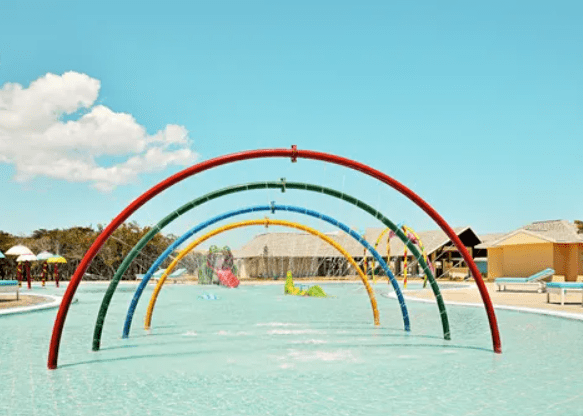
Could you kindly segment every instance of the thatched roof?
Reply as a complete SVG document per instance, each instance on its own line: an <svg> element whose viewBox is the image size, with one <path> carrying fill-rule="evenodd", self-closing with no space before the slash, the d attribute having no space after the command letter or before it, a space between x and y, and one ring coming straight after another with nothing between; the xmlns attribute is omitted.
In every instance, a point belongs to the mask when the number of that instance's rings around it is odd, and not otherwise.
<svg viewBox="0 0 583 416"><path fill-rule="evenodd" d="M565 220L552 220L550 221L544 221L534 222L509 233L503 234L496 239L488 243L484 242L481 248L492 247L514 235L522 233L533 235L549 242L556 243L583 243L583 235L578 233L577 227L575 224Z"/></svg>
<svg viewBox="0 0 583 416"><path fill-rule="evenodd" d="M441 229L437 230L417 232L418 235L425 248L427 254L429 255L443 246L451 242L449 238ZM457 227L453 229L460 238L471 240L474 244L480 242L481 240L470 227ZM391 257L396 256L403 256L405 244L398 238L393 236L390 241L390 249ZM365 235L366 240L373 246L385 228L367 228ZM388 231L382 238L377 248L381 255L386 256L387 252L387 245Z"/></svg>
<svg viewBox="0 0 583 416"><path fill-rule="evenodd" d="M284 232L273 232L271 233L264 233L257 235L240 249L233 252L235 258L248 258L264 256L265 255L279 257L343 257L335 248L319 238L308 233ZM325 234L338 243L353 256L362 256L363 248L361 244L348 235L342 232Z"/></svg>
<svg viewBox="0 0 583 416"><path fill-rule="evenodd" d="M342 257L338 251L319 238L308 233L286 232L272 232L257 235L240 249L233 252L235 258L247 258L258 257L266 255L280 257ZM442 230L419 232L418 233L429 255L430 254L451 241ZM343 232L326 233L350 253L354 257L363 257L365 248L356 240ZM470 227L459 227L454 229L459 237L475 244L481 242ZM391 241L391 256L403 256L404 244L395 236ZM384 228L368 228L365 233L366 240L373 245ZM386 233L377 249L384 258L387 252L386 247L387 235ZM372 255L367 252L368 257Z"/></svg>
<svg viewBox="0 0 583 416"><path fill-rule="evenodd" d="M508 234L506 233L493 233L491 234L483 234L479 236L479 237L482 242L478 245L474 247L477 249L484 249L488 247L491 243L498 240L504 236Z"/></svg>

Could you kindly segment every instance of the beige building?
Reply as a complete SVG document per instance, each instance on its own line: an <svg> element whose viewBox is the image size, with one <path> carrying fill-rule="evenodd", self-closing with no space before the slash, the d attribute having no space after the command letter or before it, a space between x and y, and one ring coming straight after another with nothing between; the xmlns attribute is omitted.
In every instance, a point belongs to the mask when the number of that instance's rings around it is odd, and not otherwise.
<svg viewBox="0 0 583 416"><path fill-rule="evenodd" d="M488 255L488 278L505 277L527 277L546 268L553 268L556 274L564 277L566 281L576 281L578 276L583 275L583 234L579 234L575 224L564 220L535 222L502 236L496 240L479 245L478 248L487 249Z"/></svg>

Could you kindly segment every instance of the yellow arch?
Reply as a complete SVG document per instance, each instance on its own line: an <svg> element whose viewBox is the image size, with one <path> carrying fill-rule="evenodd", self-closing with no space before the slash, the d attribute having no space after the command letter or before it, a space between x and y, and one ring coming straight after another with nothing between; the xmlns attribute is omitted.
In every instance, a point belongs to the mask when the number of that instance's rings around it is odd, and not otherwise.
<svg viewBox="0 0 583 416"><path fill-rule="evenodd" d="M349 253L334 240L322 233L314 229L298 223L282 220L277 220L266 218L258 220L250 220L232 223L218 228L193 241L189 246L182 250L165 271L159 280L154 290L149 303L145 320L145 329L151 328L151 321L153 312L158 295L167 277L173 270L182 258L192 250L205 241L216 235L229 230L247 226L260 225L268 226L275 225L298 229L309 233L318 237L334 247L341 253L356 270L367 291L373 312L374 322L375 325L380 325L379 316L376 299L366 276Z"/></svg>
<svg viewBox="0 0 583 416"><path fill-rule="evenodd" d="M392 230L389 228L385 228L378 237L374 245L374 249L377 250L382 238L386 233ZM374 284L376 284L376 279L375 270L376 266L374 256L372 262L371 272ZM387 265L391 264L390 263L390 233L387 242ZM367 252L367 248L365 246L364 251L364 258L366 259ZM367 273L366 260L364 264L364 271L366 275Z"/></svg>
<svg viewBox="0 0 583 416"><path fill-rule="evenodd" d="M409 227L403 225L402 228L406 235L409 231L415 238L417 240L417 244L420 249L425 262L429 267L431 267L423 244L417 233ZM408 252L406 244L404 250L404 277L403 286L406 290L407 284L407 262ZM425 274L424 281L424 287L426 286L427 280L427 274Z"/></svg>
<svg viewBox="0 0 583 416"><path fill-rule="evenodd" d="M417 233L413 229L403 224L401 227L406 236L408 233L414 236L417 245L420 249L421 253L426 264L431 267L423 244ZM391 237L390 228L385 228L378 237L374 245L375 250L377 249L383 236L389 231L387 242L387 264L390 260L390 241ZM408 250L406 244L404 247L404 274L403 287L407 289L408 275L407 271L408 259ZM376 277L374 272L375 268L375 262L373 257L372 262L372 272L373 282L376 283ZM425 274L424 281L424 287L426 286L427 280L427 274ZM366 257L367 250L365 247L364 256ZM365 265L365 274L367 271Z"/></svg>

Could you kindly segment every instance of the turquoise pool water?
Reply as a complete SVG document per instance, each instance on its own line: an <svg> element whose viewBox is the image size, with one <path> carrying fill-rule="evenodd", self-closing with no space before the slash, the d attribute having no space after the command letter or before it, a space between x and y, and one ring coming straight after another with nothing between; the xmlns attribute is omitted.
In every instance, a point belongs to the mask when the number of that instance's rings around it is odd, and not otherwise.
<svg viewBox="0 0 583 416"><path fill-rule="evenodd" d="M382 327L374 328L368 299L360 284L328 284L323 287L336 298L318 299L283 296L283 284L271 286L244 286L231 290L214 287L168 285L160 295L149 334L140 327L152 286L138 309L131 338L123 341L120 337L127 306L136 286L122 284L114 297L104 331L101 352L91 352L93 324L106 286L102 284L81 285L76 296L80 301L71 306L62 341L58 371L46 370L47 350L56 310L0 317L0 415L169 415L368 415L385 414L416 415L583 415L583 383L582 378L583 322L509 311L497 311L505 354L493 355L485 311L475 308L449 306L453 341L443 341L436 305L408 301L413 331L405 334L397 301L380 295L388 290L386 283L376 285ZM37 289L34 293L63 293L63 288ZM198 299L204 292L218 295L218 300Z"/></svg>

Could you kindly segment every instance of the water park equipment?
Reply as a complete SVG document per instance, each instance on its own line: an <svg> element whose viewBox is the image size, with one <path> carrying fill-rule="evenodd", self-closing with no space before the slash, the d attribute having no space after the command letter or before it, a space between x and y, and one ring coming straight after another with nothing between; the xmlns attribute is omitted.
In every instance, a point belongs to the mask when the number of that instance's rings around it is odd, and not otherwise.
<svg viewBox="0 0 583 416"><path fill-rule="evenodd" d="M418 235L414 230L407 226L403 224L402 228L405 233L410 241L415 244L420 248L422 254L425 261L431 269L432 272L434 272L434 268L432 264L429 260L427 256L425 248L421 240ZM403 267L404 279L403 283L405 290L407 286L408 269L407 264L408 258L408 254L407 245L404 248L404 263ZM427 273L425 275L423 283L423 287L425 288L427 283Z"/></svg>
<svg viewBox="0 0 583 416"><path fill-rule="evenodd" d="M23 254L19 256L16 260L19 265L24 264L24 270L27 280L27 285L28 289L31 289L31 275L30 268L31 264L29 264L33 261L36 261L36 256L33 254Z"/></svg>
<svg viewBox="0 0 583 416"><path fill-rule="evenodd" d="M227 245L220 249L213 244L209 249L206 260L206 262L199 270L199 284L219 284L231 288L237 287L240 283L238 278L236 277L237 271L230 248Z"/></svg>
<svg viewBox="0 0 583 416"><path fill-rule="evenodd" d="M159 183L138 197L110 222L103 230L87 251L73 275L61 302L54 324L48 353L47 364L48 369L56 369L58 364L58 356L63 329L69 309L79 284L89 265L100 249L118 227L133 213L150 200L160 193L187 178L216 167L240 161L267 158L289 158L295 163L299 159L318 160L359 171L382 182L391 187L412 201L432 218L453 242L468 266L473 276L483 301L487 315L490 328L493 349L496 354L502 352L500 335L494 310L489 294L479 271L469 253L449 224L426 202L411 190L395 179L369 166L350 159L327 153L308 150L300 150L294 144L291 149L261 149L239 152L214 158L194 165L179 172Z"/></svg>
<svg viewBox="0 0 583 416"><path fill-rule="evenodd" d="M198 298L204 300L218 300L219 298L214 294L202 294L204 295L199 295Z"/></svg>
<svg viewBox="0 0 583 416"><path fill-rule="evenodd" d="M327 296L323 289L319 285L315 285L305 289L294 285L293 280L292 272L288 270L284 287L284 294L289 295L301 296L318 297L327 297Z"/></svg>
<svg viewBox="0 0 583 416"><path fill-rule="evenodd" d="M42 273L41 277L42 283L42 287L45 287L47 278L48 276L48 265L47 260L50 258L55 257L55 255L47 251L43 251L36 256L37 260L42 261Z"/></svg>
<svg viewBox="0 0 583 416"><path fill-rule="evenodd" d="M431 281L434 277L434 268L430 260L428 259L425 248L418 234L411 228L401 223L398 226L406 236L407 240L410 244L405 244L404 247L403 273L404 277L403 284L404 289L407 289L408 275L408 249L410 249L411 245L415 245L419 247L423 260L421 263L419 256L415 256L425 271L424 276L423 287L425 288L428 280ZM380 233L375 242L374 247L377 249L384 235L387 234L387 239L386 243L387 249L387 261L389 261L391 252L390 247L391 238L395 236L395 232L390 228L386 228ZM373 277L373 281L375 281L375 266L374 259L373 257L371 272ZM366 260L367 252L365 249L364 253L364 257Z"/></svg>
<svg viewBox="0 0 583 416"><path fill-rule="evenodd" d="M103 298L98 315L94 335L93 349L98 350L101 331L111 300L119 282L134 258L138 255L140 251L159 231L186 212L207 202L220 197L240 192L262 189L278 189L282 192L291 189L313 192L330 196L343 200L361 209L376 218L389 228L394 231L396 235L414 254L425 272L429 278L439 311L444 338L450 340L449 324L446 310L441 293L431 271L424 261L416 246L409 241L400 228L380 212L364 202L348 194L318 185L298 182L287 182L283 179L275 182L256 182L224 188L204 195L195 199L175 210L160 221L132 248L115 273ZM128 312L128 318L133 312L141 295L152 274L175 249L195 232L194 228L186 233L167 248L151 267L136 290ZM203 223L198 231L205 227L242 211L234 211L223 216L218 216L208 221L206 225ZM397 283L391 281L396 293L401 294ZM387 266L386 276L393 276ZM398 295L399 301L403 303L402 296ZM127 336L127 332L124 328L124 336Z"/></svg>
<svg viewBox="0 0 583 416"><path fill-rule="evenodd" d="M276 225L293 228L307 232L318 237L334 247L347 259L357 272L367 291L371 304L375 326L380 325L379 317L376 299L374 293L366 277L356 262L345 249L332 239L324 234L314 229L301 224L282 220L274 220L267 218L259 220L251 220L232 223L218 228L198 238L181 251L168 267L168 268L157 284L152 294L147 311L144 326L148 330L151 326L151 322L155 304L161 289L165 282L167 274L175 267L181 259L200 244L212 237L226 231L237 228L255 225L264 225L262 226ZM408 314L404 308L406 329L409 330Z"/></svg>
<svg viewBox="0 0 583 416"><path fill-rule="evenodd" d="M273 202L269 205L257 206L236 210L221 214L202 223L192 228L171 244L159 257L150 268L140 283L135 292L128 310L124 327L123 338L128 337L134 313L142 293L153 273L164 261L178 247L190 237L209 226L227 218L248 213L264 211L286 211L298 213L315 217L334 225L351 236L364 246L369 248L372 254L379 262L387 275L399 301L400 306L403 317L405 330L409 330L410 326L408 313L403 296L397 282L392 273L382 258L366 241L362 236L347 226L332 218L312 210L298 207L283 205L278 205ZM98 350L100 346L101 333L107 309L102 309L98 316L94 331L93 346L93 350ZM447 316L445 309L440 309L442 320L445 339L450 340L449 326ZM436 292L441 296L439 291Z"/></svg>
<svg viewBox="0 0 583 416"><path fill-rule="evenodd" d="M12 256L17 256L17 274L18 285L21 286L22 284L23 271L23 267L22 263L26 261L20 256L31 256L35 257L31 250L27 247L19 244L11 247L7 250L5 254ZM31 289L30 275L30 271L29 267L27 268L25 263L24 268L24 273L28 272L27 277L28 275L28 288ZM19 258L22 260L18 260Z"/></svg>
<svg viewBox="0 0 583 416"><path fill-rule="evenodd" d="M54 277L56 285L56 287L59 287L59 272L58 265L61 264L65 264L68 262L67 261L64 257L60 256L55 256L50 258L46 261L48 262L46 263L53 264L54 270Z"/></svg>

